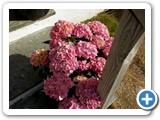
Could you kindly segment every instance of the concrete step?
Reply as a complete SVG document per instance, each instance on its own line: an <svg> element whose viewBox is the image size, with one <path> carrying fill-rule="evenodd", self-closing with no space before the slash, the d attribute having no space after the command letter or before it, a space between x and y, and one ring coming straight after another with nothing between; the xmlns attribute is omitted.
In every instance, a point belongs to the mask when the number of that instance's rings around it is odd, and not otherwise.
<svg viewBox="0 0 160 120"><path fill-rule="evenodd" d="M34 22L34 23L26 25L26 26L21 27L21 22L22 22L23 25L23 21L16 21L14 22L18 22L15 24L17 26L14 26L14 24L11 25L10 26L11 28L14 27L16 27L16 30L15 30L11 32L10 31L9 37L9 41L11 42L16 40L33 33L43 29L50 26L53 26L55 22L57 22L59 20L63 20L72 21L74 23L78 23L87 19L89 19L101 12L104 10L102 9L74 9L76 10L68 9L54 9L55 13L55 15L52 15L46 18L47 19L42 19Z"/></svg>

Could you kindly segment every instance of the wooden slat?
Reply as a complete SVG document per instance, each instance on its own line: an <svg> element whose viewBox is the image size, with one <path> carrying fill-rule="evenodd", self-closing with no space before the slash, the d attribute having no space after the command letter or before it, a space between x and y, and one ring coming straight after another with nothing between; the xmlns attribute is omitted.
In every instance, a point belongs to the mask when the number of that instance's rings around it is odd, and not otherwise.
<svg viewBox="0 0 160 120"><path fill-rule="evenodd" d="M127 10L125 10L121 19L120 24L111 49L110 54L107 60L105 67L103 71L102 77L100 81L100 83L97 90L100 95L102 99L102 108L107 108L108 105L111 98L114 94L124 75L129 65L132 60L135 53L138 48L137 46L134 51L135 52L132 52L129 58L127 57L132 49L139 40L140 42L142 38L143 40L144 38L144 29L142 25L138 20L133 14L131 11ZM138 42L138 43L139 45L140 43ZM143 37L142 35L143 33Z"/></svg>
<svg viewBox="0 0 160 120"><path fill-rule="evenodd" d="M132 9L133 12L136 17L142 25L144 28L145 26L145 9Z"/></svg>

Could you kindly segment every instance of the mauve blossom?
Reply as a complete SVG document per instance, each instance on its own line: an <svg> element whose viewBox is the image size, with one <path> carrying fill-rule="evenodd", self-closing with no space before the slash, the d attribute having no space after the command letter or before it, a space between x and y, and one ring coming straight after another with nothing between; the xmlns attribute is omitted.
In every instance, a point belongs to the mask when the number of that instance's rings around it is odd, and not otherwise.
<svg viewBox="0 0 160 120"><path fill-rule="evenodd" d="M65 41L60 38L55 38L51 40L50 39L49 46L51 50L63 45L64 44L67 42Z"/></svg>
<svg viewBox="0 0 160 120"><path fill-rule="evenodd" d="M86 63L88 62L85 60L81 61L78 61L79 69L82 70L88 70L90 67L90 62Z"/></svg>
<svg viewBox="0 0 160 120"><path fill-rule="evenodd" d="M54 28L53 30L54 27L51 29L50 34L50 38L53 39L61 39L61 37L59 33L59 32L54 31Z"/></svg>
<svg viewBox="0 0 160 120"><path fill-rule="evenodd" d="M93 34L92 33L89 26L88 26L84 24L77 24L76 23L75 28L73 32L73 35L77 37L78 38L79 38L83 37L87 39L91 39Z"/></svg>
<svg viewBox="0 0 160 120"><path fill-rule="evenodd" d="M79 41L76 46L76 53L78 57L82 57L86 59L90 59L88 58L92 59L96 57L98 52L96 46L90 42L80 41Z"/></svg>
<svg viewBox="0 0 160 120"><path fill-rule="evenodd" d="M101 57L97 57L97 58L90 61L90 69L96 72L97 74L98 72L98 76L101 77L102 73L104 67L106 62L105 58Z"/></svg>
<svg viewBox="0 0 160 120"><path fill-rule="evenodd" d="M74 24L70 22L62 20L58 20L60 21L56 22L54 26L50 32L50 37L53 39L58 36L63 37L61 38L65 38L70 37L74 28Z"/></svg>
<svg viewBox="0 0 160 120"><path fill-rule="evenodd" d="M106 42L106 45L105 45L103 50L102 51L105 57L106 58L107 58L110 52L110 49L114 40L114 37L110 37Z"/></svg>
<svg viewBox="0 0 160 120"><path fill-rule="evenodd" d="M65 98L64 100L60 101L58 108L61 109L80 109L81 107L80 103L78 102L77 98L73 97L71 98Z"/></svg>
<svg viewBox="0 0 160 120"><path fill-rule="evenodd" d="M34 66L49 65L49 70L54 73L52 76L48 77L44 80L44 84L43 89L44 93L51 98L59 101L58 108L61 109L95 109L101 106L101 99L97 92L97 88L99 83L99 79L101 78L103 70L113 42L114 38L110 37L108 29L104 24L98 21L93 21L86 24L77 24L75 25L71 22L63 20L58 20L53 27L50 32L51 39L49 43L50 51L49 53L43 49L38 50L32 53L30 60L30 63ZM90 70L91 76L94 72L98 74L98 78L92 77L96 75L94 75L88 78L84 74ZM100 57L102 53L105 57L106 58ZM99 54L97 53L99 49ZM72 78L71 80L70 75Z"/></svg>
<svg viewBox="0 0 160 120"><path fill-rule="evenodd" d="M54 73L54 75L50 77L49 77L45 80L44 81L44 86L43 88L46 95L50 96L50 98L53 98L59 101L60 101L67 97L69 89L73 87L74 84L68 76L63 73L59 73L61 72L57 73Z"/></svg>
<svg viewBox="0 0 160 120"><path fill-rule="evenodd" d="M96 35L92 37L91 43L95 45L96 45L97 48L102 49L103 49L105 45L105 41L103 37L101 36Z"/></svg>
<svg viewBox="0 0 160 120"><path fill-rule="evenodd" d="M49 65L50 71L57 72L63 72L69 75L71 73L78 68L78 62L76 56L75 50L75 46L73 44L67 43L66 43L55 49L52 49L49 55L49 57L50 61L51 61Z"/></svg>
<svg viewBox="0 0 160 120"><path fill-rule="evenodd" d="M108 28L102 23L98 21L94 21L90 22L87 24L90 28L92 32L96 35L101 36L105 39L107 40L110 36L109 33Z"/></svg>
<svg viewBox="0 0 160 120"><path fill-rule="evenodd" d="M30 63L34 66L36 67L37 66L44 65L48 64L49 60L48 56L49 56L47 51L43 49L39 49L39 50L34 51L36 52L32 52L30 59Z"/></svg>
<svg viewBox="0 0 160 120"><path fill-rule="evenodd" d="M97 93L96 91L99 83L99 80L95 78L89 78L88 80L81 82L79 82L76 88L76 96L79 97L80 102L82 105L84 109L94 109L98 107L100 107L101 101L100 97Z"/></svg>

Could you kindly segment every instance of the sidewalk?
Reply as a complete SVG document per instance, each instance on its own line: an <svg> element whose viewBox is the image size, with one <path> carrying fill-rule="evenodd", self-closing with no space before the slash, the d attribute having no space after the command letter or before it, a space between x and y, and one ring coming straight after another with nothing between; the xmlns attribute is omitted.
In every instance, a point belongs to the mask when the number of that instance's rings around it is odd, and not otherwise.
<svg viewBox="0 0 160 120"><path fill-rule="evenodd" d="M49 27L42 30L27 36L18 40L17 41L17 42L10 44L9 49L9 88L9 98L12 99L18 95L22 93L33 86L42 81L39 77L38 74L38 70L37 72L33 71L33 69L29 61L29 58L31 54L31 52L35 51L35 50L43 48L47 50L48 49L49 49L47 44L44 44L43 42L50 39L49 34L51 27Z"/></svg>

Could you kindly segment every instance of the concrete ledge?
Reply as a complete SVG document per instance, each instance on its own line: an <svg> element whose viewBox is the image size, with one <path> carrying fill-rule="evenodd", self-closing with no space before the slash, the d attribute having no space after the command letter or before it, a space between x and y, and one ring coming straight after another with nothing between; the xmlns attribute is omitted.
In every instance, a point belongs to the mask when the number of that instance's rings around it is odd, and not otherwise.
<svg viewBox="0 0 160 120"><path fill-rule="evenodd" d="M13 105L14 104L20 100L26 98L30 96L38 90L43 88L43 82L42 82L38 84L32 88L25 92L20 95L9 102L9 106Z"/></svg>
<svg viewBox="0 0 160 120"><path fill-rule="evenodd" d="M40 21L38 21L32 24L21 28L14 31L10 32L9 37L10 42L14 41L28 35L45 28L51 26L53 26L55 22L56 22L61 19L61 20L65 20L72 21L74 23L78 23L87 19L91 18L101 12L105 10L101 9L74 9L76 10L72 9L54 9L56 13L56 14L45 19Z"/></svg>
<svg viewBox="0 0 160 120"><path fill-rule="evenodd" d="M27 26L35 23L36 22L42 21L43 20L51 16L55 15L55 11L52 9L50 9L46 15L37 20L30 20L21 15L22 14L16 13L18 12L11 9L9 12L9 20L10 18L9 25L9 32L15 31L16 30Z"/></svg>

